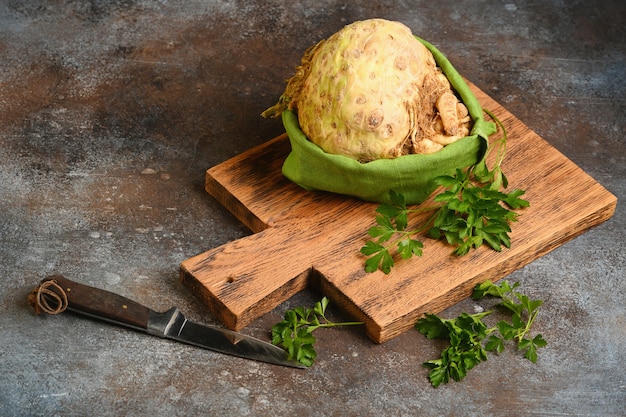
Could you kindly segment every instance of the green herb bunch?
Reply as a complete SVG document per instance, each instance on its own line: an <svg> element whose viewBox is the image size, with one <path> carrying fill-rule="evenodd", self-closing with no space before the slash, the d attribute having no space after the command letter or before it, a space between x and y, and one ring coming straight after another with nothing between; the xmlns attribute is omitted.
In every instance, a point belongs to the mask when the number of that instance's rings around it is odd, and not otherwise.
<svg viewBox="0 0 626 417"><path fill-rule="evenodd" d="M487 352L494 352L498 354L504 351L506 342L511 341L517 345L518 350L523 351L525 357L533 363L537 362L537 349L546 346L547 342L538 334L532 337L528 334L542 304L542 300L534 300L514 290L520 285L516 282L512 287L505 281L499 286L487 281L476 286L472 295L472 299L480 299L488 295L502 299L500 306L511 314L510 321L504 320L500 321L493 327L488 327L483 320L491 311L473 314L463 313L455 319L445 319L433 314L427 314L416 322L416 329L430 339L448 339L449 345L442 351L440 359L426 361L423 365L430 369L429 379L434 388L443 383L448 383L450 379L460 381L466 376L467 372L480 362L487 360Z"/></svg>
<svg viewBox="0 0 626 417"><path fill-rule="evenodd" d="M438 177L434 179L439 191L433 198L433 205L423 207L407 208L404 195L393 190L389 191L390 202L380 204L376 210L377 215L375 219L377 225L370 228L367 233L371 237L361 249L361 253L368 257L365 263L365 270L370 273L380 269L387 275L395 264L394 252L404 259L422 255L423 242L417 237L426 231L428 237L435 239L444 239L450 244L456 246L454 253L459 256L465 255L473 248L477 248L485 244L495 251L501 251L503 246L509 248L511 244L509 236L511 222L516 221L518 215L514 210L529 206L529 202L519 197L526 193L522 190L515 190L507 194L500 189L508 187L508 180L500 168L506 149L506 131L498 119L488 112L496 122L502 132L502 137L489 145L485 157L477 164L465 170L457 169L455 175ZM409 228L409 218L425 212L432 212L420 225ZM487 157L494 149L497 153L493 167L489 169L486 162Z"/></svg>
<svg viewBox="0 0 626 417"><path fill-rule="evenodd" d="M272 327L272 343L283 348L287 351L289 359L295 359L309 368L315 361L317 354L314 348L314 343L317 341L312 332L320 328L323 328L364 324L361 322L333 322L327 319L325 315L329 300L325 296L315 304L313 308L298 307L286 311L284 315L284 319Z"/></svg>

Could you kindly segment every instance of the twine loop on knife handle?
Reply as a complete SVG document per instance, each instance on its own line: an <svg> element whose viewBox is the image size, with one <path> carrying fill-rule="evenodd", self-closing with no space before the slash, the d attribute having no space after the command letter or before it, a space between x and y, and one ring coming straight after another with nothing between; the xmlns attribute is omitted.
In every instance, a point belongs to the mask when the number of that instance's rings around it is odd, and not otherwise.
<svg viewBox="0 0 626 417"><path fill-rule="evenodd" d="M66 310L68 303L67 295L61 286L54 280L43 281L37 288L32 291L28 298L29 302L37 314L41 314L43 312L49 314L59 314Z"/></svg>

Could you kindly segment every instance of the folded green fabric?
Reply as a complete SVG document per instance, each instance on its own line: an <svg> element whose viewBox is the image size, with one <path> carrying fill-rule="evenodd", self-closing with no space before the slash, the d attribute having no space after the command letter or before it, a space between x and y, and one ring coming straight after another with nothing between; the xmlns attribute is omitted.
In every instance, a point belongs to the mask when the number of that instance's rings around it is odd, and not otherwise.
<svg viewBox="0 0 626 417"><path fill-rule="evenodd" d="M453 175L457 168L464 168L478 163L484 156L488 143L488 137L496 131L495 123L484 121L482 108L467 84L443 54L432 45L424 40L417 38L430 50L439 66L467 108L474 125L469 136L461 139L432 154L411 154L392 159L378 159L364 164L346 156L329 154L307 139L299 126L296 112L285 110L282 115L283 124L289 137L292 150L284 162L282 172L289 179L305 189L325 191L357 197L365 201L388 202L390 189L403 194L408 204L418 204L426 200L436 188L433 179L442 175Z"/></svg>

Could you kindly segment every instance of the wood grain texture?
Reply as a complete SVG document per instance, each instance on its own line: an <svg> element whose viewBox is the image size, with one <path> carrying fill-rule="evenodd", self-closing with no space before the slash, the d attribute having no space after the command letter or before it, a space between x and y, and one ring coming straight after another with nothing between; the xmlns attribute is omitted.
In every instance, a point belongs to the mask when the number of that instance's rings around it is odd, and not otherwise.
<svg viewBox="0 0 626 417"><path fill-rule="evenodd" d="M474 286L487 279L498 280L591 228L609 219L614 213L617 199L572 162L480 90L469 83L484 109L490 110L501 120L508 132L508 152L502 167L509 180L509 189L523 188L532 206L521 211L520 220L512 225L512 247L499 253L483 247L462 257L451 256L452 248L444 243L426 239L423 257L398 262L389 275L364 272L364 258L359 251L367 239L367 229L374 224L376 204L330 193L306 191L282 176L281 166L290 149L287 135L282 135L208 170L206 177L206 190L255 233L213 249L184 261L180 269L180 279L206 303L212 313L229 328L239 330L308 286L316 287L336 305L358 320L364 321L367 335L377 343L383 343L411 328L424 312L437 313L469 296Z"/></svg>

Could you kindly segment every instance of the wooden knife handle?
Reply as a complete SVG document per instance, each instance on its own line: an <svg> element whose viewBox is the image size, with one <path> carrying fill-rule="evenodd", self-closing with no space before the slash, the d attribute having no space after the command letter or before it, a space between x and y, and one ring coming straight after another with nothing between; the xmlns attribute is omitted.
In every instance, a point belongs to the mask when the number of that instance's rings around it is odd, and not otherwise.
<svg viewBox="0 0 626 417"><path fill-rule="evenodd" d="M138 303L119 295L100 289L77 283L58 275L53 275L42 280L41 285L34 292L45 287L42 297L50 304L57 304L63 300L67 299L67 309L79 313L125 326L145 331L147 330L150 313L150 309ZM55 293L59 298L53 296L50 291ZM50 281L59 285L50 285Z"/></svg>

